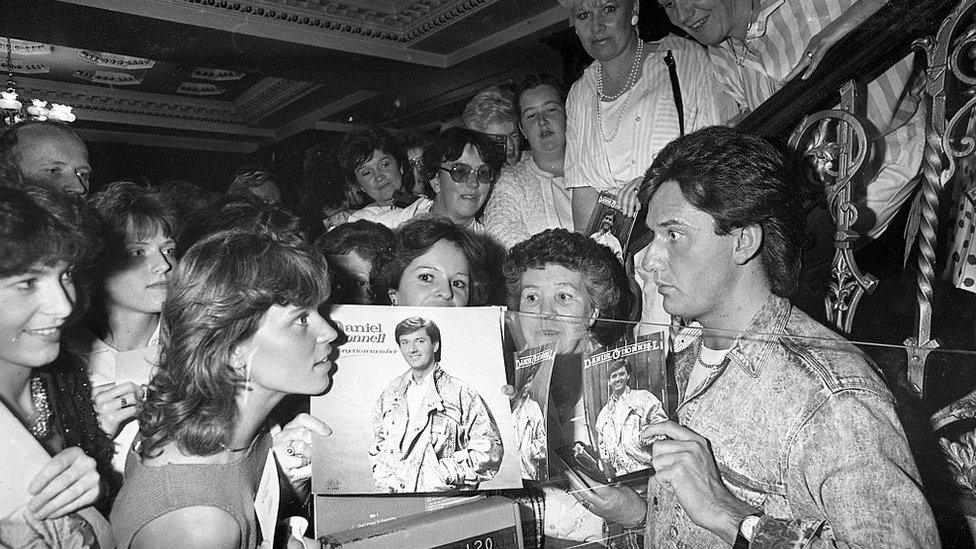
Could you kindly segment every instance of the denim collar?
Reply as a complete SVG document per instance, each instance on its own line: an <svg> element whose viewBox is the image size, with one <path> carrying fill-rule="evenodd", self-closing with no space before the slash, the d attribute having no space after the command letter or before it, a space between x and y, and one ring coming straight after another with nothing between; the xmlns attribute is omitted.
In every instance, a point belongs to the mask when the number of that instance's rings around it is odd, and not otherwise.
<svg viewBox="0 0 976 549"><path fill-rule="evenodd" d="M757 378L763 367L769 360L774 351L791 313L792 305L788 299L770 294L763 306L753 317L746 328L735 339L727 357L730 363L735 363L752 378Z"/></svg>

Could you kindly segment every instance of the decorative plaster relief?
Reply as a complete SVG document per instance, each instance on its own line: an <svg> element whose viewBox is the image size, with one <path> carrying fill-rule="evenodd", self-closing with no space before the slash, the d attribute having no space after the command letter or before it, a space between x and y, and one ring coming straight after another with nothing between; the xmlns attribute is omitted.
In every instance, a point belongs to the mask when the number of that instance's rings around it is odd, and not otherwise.
<svg viewBox="0 0 976 549"><path fill-rule="evenodd" d="M226 92L226 89L212 84L189 82L181 82L177 89L177 93L188 95L203 96L213 96L220 95Z"/></svg>
<svg viewBox="0 0 976 549"><path fill-rule="evenodd" d="M45 74L50 72L49 66L39 63L27 63L12 59L9 66L5 60L0 61L0 72L9 72L21 74Z"/></svg>
<svg viewBox="0 0 976 549"><path fill-rule="evenodd" d="M130 86L142 84L143 79L124 72L101 71L83 70L78 70L73 73L75 77L95 83L99 84L115 86Z"/></svg>
<svg viewBox="0 0 976 549"><path fill-rule="evenodd" d="M411 43L439 30L459 18L490 4L496 0L416 0L400 11L390 14L334 0L314 0L298 3L287 0L178 0L186 4L204 6L217 10L242 14L295 25L335 32L352 36L403 44Z"/></svg>
<svg viewBox="0 0 976 549"><path fill-rule="evenodd" d="M115 54L89 51L84 50L79 52L79 58L95 63L99 66L130 70L146 69L150 69L155 65L155 61L150 59L133 57Z"/></svg>
<svg viewBox="0 0 976 549"><path fill-rule="evenodd" d="M234 81L241 80L245 75L245 73L213 68L196 67L191 70L190 77L196 79L214 81Z"/></svg>

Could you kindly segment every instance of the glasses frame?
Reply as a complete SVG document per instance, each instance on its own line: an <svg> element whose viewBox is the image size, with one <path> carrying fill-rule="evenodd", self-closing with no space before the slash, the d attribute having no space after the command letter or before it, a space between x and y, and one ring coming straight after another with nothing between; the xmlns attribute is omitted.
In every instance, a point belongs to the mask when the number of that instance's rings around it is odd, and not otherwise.
<svg viewBox="0 0 976 549"><path fill-rule="evenodd" d="M455 183L462 184L466 184L470 182L472 174L475 174L475 181L480 185L493 183L496 176L495 168L487 164L483 164L476 169L466 163L461 162L457 162L450 168L446 168L442 166L438 166L439 169L449 173L451 178ZM487 172L487 178L484 177Z"/></svg>

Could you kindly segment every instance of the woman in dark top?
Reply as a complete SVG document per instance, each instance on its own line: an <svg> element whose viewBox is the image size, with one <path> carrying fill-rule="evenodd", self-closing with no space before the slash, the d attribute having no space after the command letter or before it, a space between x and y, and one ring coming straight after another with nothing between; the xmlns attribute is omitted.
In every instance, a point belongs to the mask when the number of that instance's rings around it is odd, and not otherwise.
<svg viewBox="0 0 976 549"><path fill-rule="evenodd" d="M3 415L15 417L53 458L42 466L27 488L27 530L6 524L0 530L0 546L20 546L32 543L75 543L80 547L96 544L91 524L73 514L94 504L104 492L96 464L110 468L111 444L99 428L92 408L91 391L83 365L61 351L61 333L80 308L75 273L86 268L100 249L95 219L82 199L53 193L41 187L15 188L3 186L0 180L0 401ZM5 463L0 460L0 468L8 470L31 468L29 463ZM5 432L3 438L8 441L28 434ZM6 493L2 497L24 498L23 494Z"/></svg>

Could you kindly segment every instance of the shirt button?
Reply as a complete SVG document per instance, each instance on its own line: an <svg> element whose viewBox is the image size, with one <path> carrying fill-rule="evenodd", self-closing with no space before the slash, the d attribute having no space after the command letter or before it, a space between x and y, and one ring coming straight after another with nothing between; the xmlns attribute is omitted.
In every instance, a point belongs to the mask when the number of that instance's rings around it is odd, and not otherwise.
<svg viewBox="0 0 976 549"><path fill-rule="evenodd" d="M640 121L641 120L641 116L637 115L639 116L636 116L636 121Z"/></svg>
<svg viewBox="0 0 976 549"><path fill-rule="evenodd" d="M636 159L632 159L631 162L632 164L636 164Z"/></svg>

